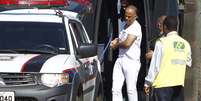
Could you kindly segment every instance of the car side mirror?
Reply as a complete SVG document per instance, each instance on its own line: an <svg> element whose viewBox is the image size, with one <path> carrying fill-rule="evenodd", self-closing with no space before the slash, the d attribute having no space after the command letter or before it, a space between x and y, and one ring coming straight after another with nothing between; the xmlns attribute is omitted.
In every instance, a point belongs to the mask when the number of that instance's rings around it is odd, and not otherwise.
<svg viewBox="0 0 201 101"><path fill-rule="evenodd" d="M83 58L95 56L97 55L97 46L94 44L84 43L82 44L78 47L77 52L80 58Z"/></svg>

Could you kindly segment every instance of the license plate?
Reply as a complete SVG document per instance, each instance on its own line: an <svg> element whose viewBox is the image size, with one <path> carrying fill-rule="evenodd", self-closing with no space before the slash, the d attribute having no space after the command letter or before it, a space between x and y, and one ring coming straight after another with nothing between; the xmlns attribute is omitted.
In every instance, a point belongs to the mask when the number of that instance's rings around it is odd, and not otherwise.
<svg viewBox="0 0 201 101"><path fill-rule="evenodd" d="M4 92L0 91L0 101L14 101L15 100L14 97L14 92L7 92L9 91Z"/></svg>

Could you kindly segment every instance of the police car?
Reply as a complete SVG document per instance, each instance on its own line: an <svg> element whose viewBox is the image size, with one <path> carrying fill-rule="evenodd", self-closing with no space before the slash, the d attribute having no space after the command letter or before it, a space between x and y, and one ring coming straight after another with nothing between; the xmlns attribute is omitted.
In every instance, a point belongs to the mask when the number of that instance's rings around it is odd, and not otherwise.
<svg viewBox="0 0 201 101"><path fill-rule="evenodd" d="M0 12L0 101L103 101L103 96L102 81L100 73L100 64L97 55L97 50L96 45L92 44L84 27L80 20L78 20L78 14L74 12L56 9L42 9L34 8L32 9L21 9L9 10ZM34 4L38 2L46 3L50 4L57 3L56 0L52 0L44 2L46 0L35 0ZM0 0L0 3L8 3L9 0ZM10 0L12 4L13 0ZM27 0L20 0L25 1Z"/></svg>

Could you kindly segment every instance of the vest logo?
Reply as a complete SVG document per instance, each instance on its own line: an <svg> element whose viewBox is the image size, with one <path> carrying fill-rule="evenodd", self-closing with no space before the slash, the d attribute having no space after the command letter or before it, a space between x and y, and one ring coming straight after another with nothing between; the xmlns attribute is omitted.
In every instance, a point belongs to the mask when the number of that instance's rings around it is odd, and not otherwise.
<svg viewBox="0 0 201 101"><path fill-rule="evenodd" d="M185 45L183 42L175 41L174 40L173 45L175 50L178 51L184 51Z"/></svg>

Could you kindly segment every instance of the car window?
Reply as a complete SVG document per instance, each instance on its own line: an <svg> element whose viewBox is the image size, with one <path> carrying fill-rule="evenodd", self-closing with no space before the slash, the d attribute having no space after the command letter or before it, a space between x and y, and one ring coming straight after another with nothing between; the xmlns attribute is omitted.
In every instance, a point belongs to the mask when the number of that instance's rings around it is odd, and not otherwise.
<svg viewBox="0 0 201 101"><path fill-rule="evenodd" d="M79 22L73 21L71 21L73 20L69 21L70 32L71 31L73 35L72 35L76 42L77 47L78 46L83 43L89 43L86 35L85 31L82 26Z"/></svg>
<svg viewBox="0 0 201 101"><path fill-rule="evenodd" d="M41 22L12 22L2 21L4 22L0 22L0 35L1 33L0 42L0 49L31 49L41 44L48 44L57 48L62 51L69 52L69 50L66 32L65 29L65 25L61 23L57 23Z"/></svg>

